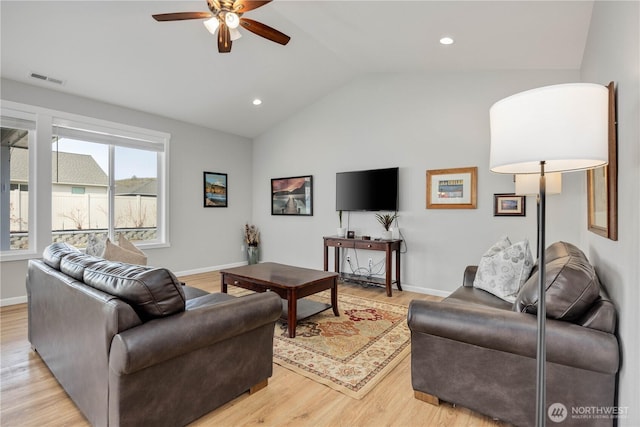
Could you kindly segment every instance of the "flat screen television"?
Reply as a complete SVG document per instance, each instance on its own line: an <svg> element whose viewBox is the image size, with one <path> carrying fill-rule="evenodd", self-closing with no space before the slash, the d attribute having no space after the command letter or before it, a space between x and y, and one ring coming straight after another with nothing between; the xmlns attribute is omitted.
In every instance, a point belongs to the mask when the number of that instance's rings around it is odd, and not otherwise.
<svg viewBox="0 0 640 427"><path fill-rule="evenodd" d="M398 167L394 168L356 171L340 172L336 174L336 210L349 211L398 211Z"/></svg>

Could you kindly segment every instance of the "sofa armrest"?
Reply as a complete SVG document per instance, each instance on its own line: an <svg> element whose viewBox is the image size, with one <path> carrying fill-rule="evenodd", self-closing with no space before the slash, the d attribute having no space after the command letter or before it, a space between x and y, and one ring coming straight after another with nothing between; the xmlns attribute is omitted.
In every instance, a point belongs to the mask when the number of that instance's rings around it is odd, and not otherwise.
<svg viewBox="0 0 640 427"><path fill-rule="evenodd" d="M470 265L465 268L463 279L463 286L468 287L473 287L474 280L477 272L478 266L476 265Z"/></svg>
<svg viewBox="0 0 640 427"><path fill-rule="evenodd" d="M408 309L408 325L413 333L423 333L498 351L511 353L535 359L537 344L537 319L535 315L474 305L418 300L413 300ZM619 363L619 351L617 339L614 335L558 320L546 319L546 362L555 363L610 374L617 372Z"/></svg>
<svg viewBox="0 0 640 427"><path fill-rule="evenodd" d="M130 374L179 356L261 327L272 323L275 327L275 321L281 316L282 306L280 297L273 292L260 293L200 307L161 319L156 319L116 335L111 346L109 363L111 370L119 375Z"/></svg>

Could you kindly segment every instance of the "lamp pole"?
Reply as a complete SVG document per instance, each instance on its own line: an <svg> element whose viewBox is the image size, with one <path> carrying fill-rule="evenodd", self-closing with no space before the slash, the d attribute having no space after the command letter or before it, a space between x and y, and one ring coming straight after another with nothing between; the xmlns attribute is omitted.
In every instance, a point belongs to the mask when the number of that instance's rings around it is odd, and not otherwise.
<svg viewBox="0 0 640 427"><path fill-rule="evenodd" d="M540 161L538 217L538 282L537 337L537 348L536 409L536 426L540 427L544 427L546 423L546 388L545 365L546 361L545 330L546 309L545 292L545 215L546 193L545 161Z"/></svg>

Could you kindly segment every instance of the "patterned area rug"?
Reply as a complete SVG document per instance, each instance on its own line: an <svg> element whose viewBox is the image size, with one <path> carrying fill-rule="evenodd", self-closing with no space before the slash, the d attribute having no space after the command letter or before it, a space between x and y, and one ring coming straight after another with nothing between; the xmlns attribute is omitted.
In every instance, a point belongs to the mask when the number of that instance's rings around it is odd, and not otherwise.
<svg viewBox="0 0 640 427"><path fill-rule="evenodd" d="M340 316L336 317L330 309L297 323L296 338L288 338L286 322L279 321L276 325L274 340L274 363L326 385L351 397L361 399L410 353L410 332L406 323L407 307L400 305L340 294L338 304ZM309 299L330 304L330 292L326 291L309 297ZM229 292L236 295L245 293L236 288L229 286Z"/></svg>

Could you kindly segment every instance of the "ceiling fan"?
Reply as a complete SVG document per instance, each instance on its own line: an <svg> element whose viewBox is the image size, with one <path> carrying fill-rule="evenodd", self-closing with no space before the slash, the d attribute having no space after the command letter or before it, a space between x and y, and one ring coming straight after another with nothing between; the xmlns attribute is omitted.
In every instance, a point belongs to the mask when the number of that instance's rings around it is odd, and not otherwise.
<svg viewBox="0 0 640 427"><path fill-rule="evenodd" d="M242 37L237 28L240 26L262 37L280 44L285 45L289 42L290 37L260 22L243 17L244 13L262 6L273 0L266 0L255 1L249 0L207 0L207 5L211 12L185 12L158 14L152 15L155 20L160 22L196 19L207 19L204 24L208 31L215 35L217 30L218 47L219 53L227 53L231 51L232 41Z"/></svg>

